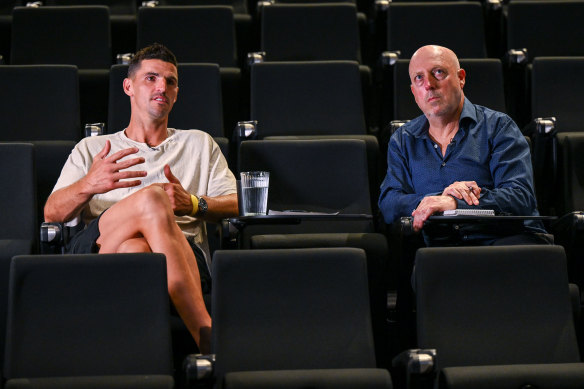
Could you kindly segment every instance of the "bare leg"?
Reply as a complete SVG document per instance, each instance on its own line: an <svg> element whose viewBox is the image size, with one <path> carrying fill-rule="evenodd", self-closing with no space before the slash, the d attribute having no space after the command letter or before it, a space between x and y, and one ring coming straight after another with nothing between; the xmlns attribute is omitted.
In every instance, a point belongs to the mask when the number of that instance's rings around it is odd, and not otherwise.
<svg viewBox="0 0 584 389"><path fill-rule="evenodd" d="M140 238L135 238L129 239L124 242L119 246L118 245L117 253L146 253L153 252L147 241L142 237Z"/></svg>
<svg viewBox="0 0 584 389"><path fill-rule="evenodd" d="M118 202L102 215L99 222L100 236L96 242L100 247L100 253L129 252L125 250L133 249L144 251L149 247L152 252L163 253L166 257L169 295L182 319L197 343L201 352L207 354L210 350L210 339L211 319L204 305L199 274L194 254L190 246L176 222L167 195L161 187L153 185L145 188Z"/></svg>

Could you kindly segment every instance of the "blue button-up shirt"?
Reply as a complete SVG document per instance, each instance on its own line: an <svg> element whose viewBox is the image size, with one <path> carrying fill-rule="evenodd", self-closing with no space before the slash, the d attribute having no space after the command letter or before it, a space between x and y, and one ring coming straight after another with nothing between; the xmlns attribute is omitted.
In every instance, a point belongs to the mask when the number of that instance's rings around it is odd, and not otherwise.
<svg viewBox="0 0 584 389"><path fill-rule="evenodd" d="M510 117L504 114L472 103L465 98L458 131L448 146L444 157L439 145L431 139L428 132L429 126L428 120L422 115L399 128L390 138L388 150L388 167L387 174L381 186L379 205L387 224L403 216L409 216L425 196L440 195L445 188L456 181L475 181L481 189L478 207L469 205L463 200L456 199L459 208L470 208L493 209L497 213L504 213L523 216L538 216L533 183L533 176L529 145L517 126ZM541 222L528 221L525 224L528 229L544 232Z"/></svg>

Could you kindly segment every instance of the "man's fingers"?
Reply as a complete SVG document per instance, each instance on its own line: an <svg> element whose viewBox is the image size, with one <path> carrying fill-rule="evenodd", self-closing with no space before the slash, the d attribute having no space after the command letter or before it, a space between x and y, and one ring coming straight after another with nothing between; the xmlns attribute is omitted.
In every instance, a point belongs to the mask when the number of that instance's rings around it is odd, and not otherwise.
<svg viewBox="0 0 584 389"><path fill-rule="evenodd" d="M465 182L457 183L453 184L445 189L442 194L452 196L458 199L464 200L468 205L479 205L479 199L480 189L473 180L472 182Z"/></svg>
<svg viewBox="0 0 584 389"><path fill-rule="evenodd" d="M121 170L126 169L133 166L144 163L145 159L142 157L137 157L139 158L135 158L126 160L119 162L116 163L116 170Z"/></svg>
<svg viewBox="0 0 584 389"><path fill-rule="evenodd" d="M126 188L131 187L137 186L141 184L141 181L139 180L133 180L129 181L119 181L115 182L112 189Z"/></svg>
<svg viewBox="0 0 584 389"><path fill-rule="evenodd" d="M415 231L419 231L423 228L425 220L427 220L427 216L421 214L417 214L414 216L413 227Z"/></svg>
<svg viewBox="0 0 584 389"><path fill-rule="evenodd" d="M460 190L457 190L453 188L449 188L451 189L446 189L443 193L443 195L450 195L455 197L459 199L463 199L463 195L462 195Z"/></svg>
<svg viewBox="0 0 584 389"><path fill-rule="evenodd" d="M473 205L473 199L471 198L470 191L467 189L459 189L459 193L461 194L461 198L469 205Z"/></svg>
<svg viewBox="0 0 584 389"><path fill-rule="evenodd" d="M118 151L110 156L109 158L113 161L117 161L123 158L128 155L138 153L139 149L135 147L133 148L129 148Z"/></svg>
<svg viewBox="0 0 584 389"><path fill-rule="evenodd" d="M147 175L147 171L126 171L122 172L119 172L114 175L114 180L117 181L125 179L133 178L144 177Z"/></svg>
<svg viewBox="0 0 584 389"><path fill-rule="evenodd" d="M417 208L412 214L413 218L413 227L415 231L420 231L423 227L424 223L432 213L432 211L428 208L421 208L423 209Z"/></svg>
<svg viewBox="0 0 584 389"><path fill-rule="evenodd" d="M479 198L478 192L480 192L480 188L479 190L472 188L474 189L469 189L469 197L471 201L472 202L468 204L471 205L478 205L479 203L479 201L478 196ZM476 192L478 193L475 193Z"/></svg>
<svg viewBox="0 0 584 389"><path fill-rule="evenodd" d="M96 159L101 159L105 158L110 151L111 148L111 144L109 140L106 140L106 142L103 148L100 152L96 154Z"/></svg>
<svg viewBox="0 0 584 389"><path fill-rule="evenodd" d="M179 184L180 184L180 182L172 173L168 164L167 163L164 167L164 173L166 177L169 181L170 183Z"/></svg>

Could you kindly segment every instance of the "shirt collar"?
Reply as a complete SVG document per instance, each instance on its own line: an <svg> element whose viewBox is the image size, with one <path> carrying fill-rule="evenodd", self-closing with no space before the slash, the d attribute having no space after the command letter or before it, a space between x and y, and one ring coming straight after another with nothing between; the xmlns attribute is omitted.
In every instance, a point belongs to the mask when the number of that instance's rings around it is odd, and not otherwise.
<svg viewBox="0 0 584 389"><path fill-rule="evenodd" d="M459 125L462 129L461 123L462 124L462 120L467 118L471 120L475 123L478 123L478 119L476 109L476 108L465 96L464 101L463 108L459 121Z"/></svg>
<svg viewBox="0 0 584 389"><path fill-rule="evenodd" d="M403 129L408 132L413 136L417 138L427 138L428 136L429 123L425 115L421 115L407 123L407 127ZM475 106L465 96L464 99L463 107L459 121L459 129L466 133L466 126L463 125L463 120L468 119L477 124L478 120Z"/></svg>

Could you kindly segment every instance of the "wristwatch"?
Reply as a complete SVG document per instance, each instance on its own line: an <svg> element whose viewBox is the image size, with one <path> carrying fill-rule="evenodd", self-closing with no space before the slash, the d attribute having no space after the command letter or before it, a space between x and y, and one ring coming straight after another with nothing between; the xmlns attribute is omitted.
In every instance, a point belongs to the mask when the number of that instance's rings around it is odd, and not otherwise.
<svg viewBox="0 0 584 389"><path fill-rule="evenodd" d="M195 216L200 217L198 216L203 216L207 213L208 207L208 205L205 199L201 197L197 196L198 202L198 210Z"/></svg>

